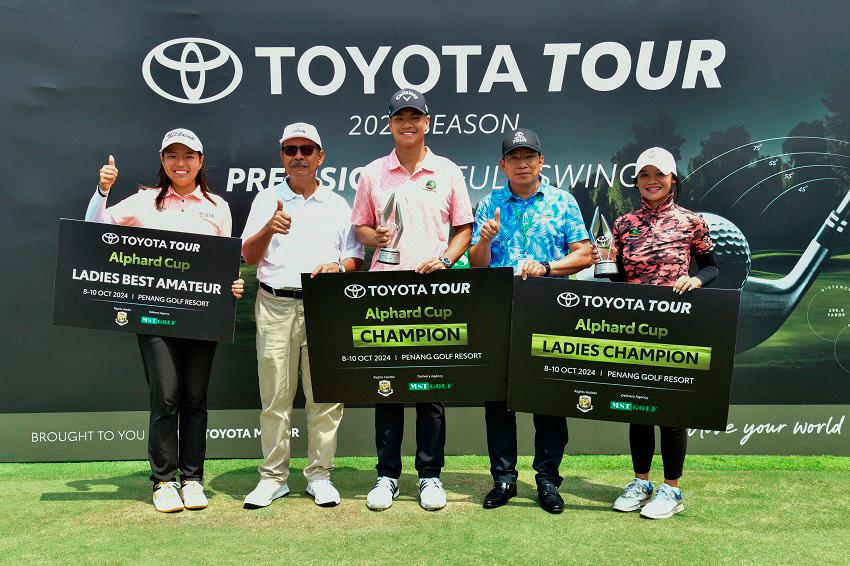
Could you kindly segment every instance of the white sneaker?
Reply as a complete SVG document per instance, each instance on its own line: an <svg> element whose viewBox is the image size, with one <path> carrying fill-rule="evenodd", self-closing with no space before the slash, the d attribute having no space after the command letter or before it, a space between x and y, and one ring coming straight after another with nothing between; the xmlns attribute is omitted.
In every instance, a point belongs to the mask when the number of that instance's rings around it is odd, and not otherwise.
<svg viewBox="0 0 850 566"><path fill-rule="evenodd" d="M243 503L243 509L257 509L267 507L276 499L285 496L289 494L289 489L286 483L281 483L276 480L270 479L261 479L255 489L247 495Z"/></svg>
<svg viewBox="0 0 850 566"><path fill-rule="evenodd" d="M203 485L197 481L191 480L182 483L181 494L185 508L191 510L198 510L205 509L208 505L208 501L204 493Z"/></svg>
<svg viewBox="0 0 850 566"><path fill-rule="evenodd" d="M152 497L154 506L157 511L165 513L179 512L185 508L178 492L179 484L174 481L170 482L159 482L155 485Z"/></svg>
<svg viewBox="0 0 850 566"><path fill-rule="evenodd" d="M660 486L652 499L642 510L640 516L652 519L663 519L671 517L675 514L684 510L683 499L681 492L677 495L673 488L665 483Z"/></svg>
<svg viewBox="0 0 850 566"><path fill-rule="evenodd" d="M367 495L367 507L372 510L381 511L387 509L392 506L393 500L399 496L399 491L397 485L397 480L386 476L378 477L374 487Z"/></svg>
<svg viewBox="0 0 850 566"><path fill-rule="evenodd" d="M340 504L340 495L338 491L333 485L329 479L321 480L309 480L305 491L314 498L315 504L321 507L332 507Z"/></svg>
<svg viewBox="0 0 850 566"><path fill-rule="evenodd" d="M631 512L639 509L648 503L652 495L653 491L651 484L648 487L641 479L635 478L625 487L622 495L617 498L612 506L614 510L622 512Z"/></svg>
<svg viewBox="0 0 850 566"><path fill-rule="evenodd" d="M442 509L446 506L446 495L441 482L438 478L427 478L419 480L420 498L420 505L424 510L434 511Z"/></svg>

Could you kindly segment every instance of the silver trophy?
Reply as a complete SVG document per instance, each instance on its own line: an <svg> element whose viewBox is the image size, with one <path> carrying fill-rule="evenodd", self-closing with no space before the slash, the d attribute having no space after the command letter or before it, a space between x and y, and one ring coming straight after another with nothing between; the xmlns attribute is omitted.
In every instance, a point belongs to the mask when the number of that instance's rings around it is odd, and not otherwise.
<svg viewBox="0 0 850 566"><path fill-rule="evenodd" d="M600 259L594 266L594 276L597 278L607 278L617 275L619 271L616 261L616 257L612 252L611 246L613 242L613 235L608 223L597 206L594 212L590 230L592 239L597 249Z"/></svg>
<svg viewBox="0 0 850 566"><path fill-rule="evenodd" d="M396 247L400 239L403 232L403 223L400 203L397 202L395 193L393 192L384 205L382 217L382 225L389 227L394 234L388 246L382 247L378 250L378 257L377 261L385 264L396 265L400 264L400 251Z"/></svg>

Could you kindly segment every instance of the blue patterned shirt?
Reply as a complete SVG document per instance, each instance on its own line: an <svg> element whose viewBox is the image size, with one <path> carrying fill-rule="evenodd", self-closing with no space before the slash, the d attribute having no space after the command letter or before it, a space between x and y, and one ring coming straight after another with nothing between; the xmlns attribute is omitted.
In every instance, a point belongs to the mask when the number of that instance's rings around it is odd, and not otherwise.
<svg viewBox="0 0 850 566"><path fill-rule="evenodd" d="M536 193L524 200L514 195L507 184L502 188L494 191L481 200L476 212L471 244L477 244L480 238L480 227L489 219L493 218L496 208L500 208L500 231L491 244L491 267L515 267L520 259L530 259L553 262L569 254L568 244L589 238L579 207L575 199L569 192L556 188L541 180L541 184Z"/></svg>

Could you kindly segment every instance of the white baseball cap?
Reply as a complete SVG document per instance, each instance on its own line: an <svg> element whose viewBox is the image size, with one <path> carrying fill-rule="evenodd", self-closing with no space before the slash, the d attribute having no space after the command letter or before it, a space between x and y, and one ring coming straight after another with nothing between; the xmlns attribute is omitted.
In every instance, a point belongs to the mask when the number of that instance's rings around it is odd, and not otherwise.
<svg viewBox="0 0 850 566"><path fill-rule="evenodd" d="M166 133L162 141L160 153L166 149L170 145L176 143L180 143L199 153L203 153L203 147L201 142L195 133L190 130L183 128L177 128Z"/></svg>
<svg viewBox="0 0 850 566"><path fill-rule="evenodd" d="M641 153L636 162L636 173L639 173L644 166L648 165L652 165L656 167L665 175L670 173L677 174L676 162L674 157L668 150L658 147L652 147Z"/></svg>
<svg viewBox="0 0 850 566"><path fill-rule="evenodd" d="M314 142L319 148L323 147L319 134L315 126L301 122L286 125L279 141L280 145L291 139L300 137Z"/></svg>

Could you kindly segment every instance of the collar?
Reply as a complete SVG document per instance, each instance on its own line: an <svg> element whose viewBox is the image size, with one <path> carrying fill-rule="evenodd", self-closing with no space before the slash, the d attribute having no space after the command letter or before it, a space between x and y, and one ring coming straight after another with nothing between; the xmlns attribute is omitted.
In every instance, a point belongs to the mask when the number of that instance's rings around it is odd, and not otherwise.
<svg viewBox="0 0 850 566"><path fill-rule="evenodd" d="M645 213L653 213L658 214L666 211L671 209L675 205L674 198L674 194L671 190L671 194L665 200L661 205L654 209L650 208L648 201L641 197L642 203L642 211Z"/></svg>
<svg viewBox="0 0 850 566"><path fill-rule="evenodd" d="M287 176L281 184L282 190L282 196L284 200L289 201L299 198L304 198L299 194L294 192L289 185ZM318 202L323 202L326 197L325 191L329 189L324 186L319 178L315 178L318 184L317 190L306 200L314 199Z"/></svg>
<svg viewBox="0 0 850 566"><path fill-rule="evenodd" d="M201 200L204 198L200 186L196 186L196 188L190 193L185 196L178 195L170 185L165 193L165 198L177 198L182 199L189 198L193 198L197 200Z"/></svg>
<svg viewBox="0 0 850 566"><path fill-rule="evenodd" d="M413 174L415 174L422 170L432 173L436 172L436 157L430 149L426 145L425 149L426 153L425 156L416 169ZM387 166L390 171L400 168L407 172L401 164L394 148L387 157Z"/></svg>
<svg viewBox="0 0 850 566"><path fill-rule="evenodd" d="M507 182L502 189L504 192L504 200L507 201L512 200L518 202L529 202L536 198L539 195L545 197L545 191L549 186L547 182L542 177L539 177L540 183L537 190L526 199L522 199L513 193L510 188L510 181Z"/></svg>

